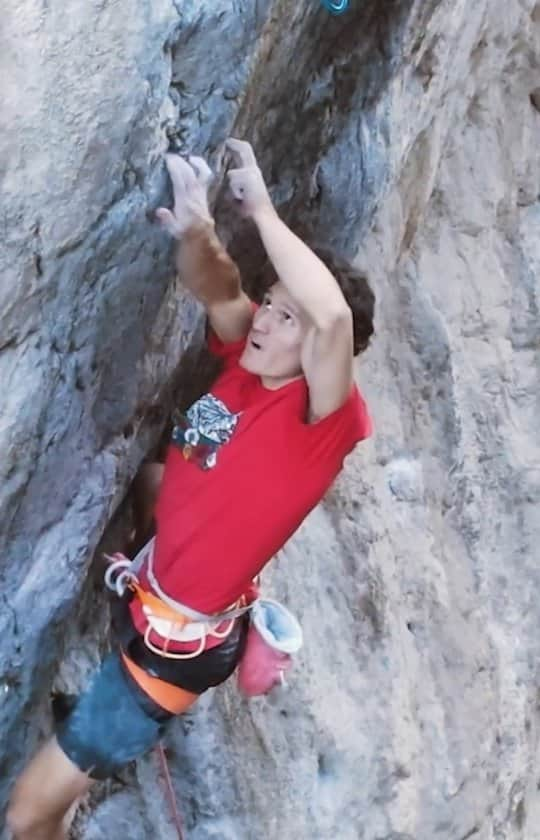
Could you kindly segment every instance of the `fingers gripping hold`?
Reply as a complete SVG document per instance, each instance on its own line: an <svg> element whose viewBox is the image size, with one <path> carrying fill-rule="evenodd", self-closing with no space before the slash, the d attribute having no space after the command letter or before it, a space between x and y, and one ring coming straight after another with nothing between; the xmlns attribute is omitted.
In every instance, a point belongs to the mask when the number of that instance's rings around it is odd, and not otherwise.
<svg viewBox="0 0 540 840"><path fill-rule="evenodd" d="M158 208L155 212L156 218L165 229L175 238L179 233L177 224L174 216L172 212L165 208Z"/></svg>
<svg viewBox="0 0 540 840"><path fill-rule="evenodd" d="M179 155L170 153L165 156L166 165L172 184L174 193L183 194L188 188L189 184L193 184L195 180L195 175L190 165Z"/></svg>
<svg viewBox="0 0 540 840"><path fill-rule="evenodd" d="M244 196L245 188L243 184L244 170L231 170L228 174L230 188L233 195L237 200L242 200Z"/></svg>
<svg viewBox="0 0 540 840"><path fill-rule="evenodd" d="M272 203L254 153L252 146L246 141L239 140L235 138L228 138L225 145L237 167L228 171L228 179L231 192L238 205L240 211L243 215L255 218L258 213L272 207Z"/></svg>
<svg viewBox="0 0 540 840"><path fill-rule="evenodd" d="M188 160L195 172L197 180L206 187L209 185L214 176L211 169L203 158L198 156L189 156Z"/></svg>
<svg viewBox="0 0 540 840"><path fill-rule="evenodd" d="M168 153L165 159L173 190L174 206L173 211L160 207L156 212L156 217L171 235L179 239L192 227L204 227L213 223L208 206L208 189L213 176L212 170L202 157L191 155L187 160L176 154ZM230 153L236 168L229 170L228 177L230 188L242 214L254 217L272 204L252 147L249 142L233 138L227 138L224 148Z"/></svg>
<svg viewBox="0 0 540 840"><path fill-rule="evenodd" d="M174 208L172 212L165 208L159 208L156 212L156 217L172 236L180 238L193 224L212 221L208 207L207 194L208 185L213 176L212 170L201 157L191 156L188 161L175 154L167 154L165 160L167 169L172 183L174 200Z"/></svg>
<svg viewBox="0 0 540 840"><path fill-rule="evenodd" d="M226 147L231 152L236 163L242 167L257 166L256 158L252 147L250 143L231 137L226 140Z"/></svg>

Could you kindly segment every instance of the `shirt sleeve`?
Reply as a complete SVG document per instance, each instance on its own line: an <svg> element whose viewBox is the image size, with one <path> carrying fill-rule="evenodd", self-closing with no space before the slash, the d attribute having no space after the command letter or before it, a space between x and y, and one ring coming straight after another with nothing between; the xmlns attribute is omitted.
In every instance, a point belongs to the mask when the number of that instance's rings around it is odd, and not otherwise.
<svg viewBox="0 0 540 840"><path fill-rule="evenodd" d="M246 338L231 342L223 342L209 324L207 335L207 346L211 353L220 358L225 362L225 367L230 367L237 363L244 349L246 342Z"/></svg>
<svg viewBox="0 0 540 840"><path fill-rule="evenodd" d="M310 424L303 424L302 434L307 445L301 448L305 454L308 464L317 464L326 461L333 463L336 469L340 470L344 459L352 450L356 444L370 436L373 430L372 422L365 402L357 386L354 385L345 403L335 411L318 422Z"/></svg>

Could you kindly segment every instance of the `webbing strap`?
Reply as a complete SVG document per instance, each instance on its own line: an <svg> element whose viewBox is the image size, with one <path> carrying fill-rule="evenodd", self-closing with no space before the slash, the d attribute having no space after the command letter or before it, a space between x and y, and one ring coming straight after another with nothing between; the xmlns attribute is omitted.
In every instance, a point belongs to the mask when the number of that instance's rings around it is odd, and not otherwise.
<svg viewBox="0 0 540 840"><path fill-rule="evenodd" d="M154 591L164 603L195 621L218 623L237 618L251 610L252 604L247 605L230 609L223 612L210 615L202 613L191 608L172 598L165 593L160 586L154 574L153 565L154 546L155 538L152 538L135 559L132 563L136 564L134 571L140 569L145 560L147 561L145 570L149 581ZM139 556L145 552L145 556L139 562Z"/></svg>
<svg viewBox="0 0 540 840"><path fill-rule="evenodd" d="M218 624L224 621L230 621L243 615L252 609L254 602L240 607L235 607L220 613L209 615L198 611L176 600L163 591L156 578L153 568L153 559L155 538L152 538L135 557L131 562L120 554L113 557L105 555L111 564L105 574L105 582L107 586L121 596L131 580L138 584L137 573L144 567L149 582L156 597L173 610L194 621L212 624Z"/></svg>

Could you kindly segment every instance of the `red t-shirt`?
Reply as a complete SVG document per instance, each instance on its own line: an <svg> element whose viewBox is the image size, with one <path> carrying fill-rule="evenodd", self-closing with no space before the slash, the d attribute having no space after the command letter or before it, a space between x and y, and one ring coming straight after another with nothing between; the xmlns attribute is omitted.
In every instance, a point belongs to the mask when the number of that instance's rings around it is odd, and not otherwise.
<svg viewBox="0 0 540 840"><path fill-rule="evenodd" d="M224 359L224 369L208 394L199 399L187 412L181 445L170 444L156 508L157 531L153 569L162 589L170 596L203 613L221 612L248 590L252 580L297 529L308 513L317 505L341 469L344 459L357 442L371 434L371 424L364 401L355 385L343 407L315 424L305 423L308 410L308 388L303 377L273 391L264 387L259 377L241 368L238 363L245 341L224 344L211 333L208 347ZM213 454L185 458L181 447L187 442L197 448L197 440L220 442ZM140 630L143 619L135 599L132 614Z"/></svg>

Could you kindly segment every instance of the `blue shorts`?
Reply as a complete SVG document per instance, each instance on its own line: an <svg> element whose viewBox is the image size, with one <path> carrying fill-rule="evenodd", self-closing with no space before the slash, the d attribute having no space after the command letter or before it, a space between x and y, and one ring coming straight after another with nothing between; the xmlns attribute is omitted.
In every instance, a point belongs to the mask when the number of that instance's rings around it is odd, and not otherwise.
<svg viewBox="0 0 540 840"><path fill-rule="evenodd" d="M93 778L102 779L112 775L125 764L141 755L157 743L163 734L167 721L173 717L155 704L137 685L126 671L117 652L106 657L100 668L94 675L87 689L80 697L67 718L58 725L56 735L59 746L75 765Z"/></svg>
<svg viewBox="0 0 540 840"><path fill-rule="evenodd" d="M60 747L75 765L93 778L102 779L112 775L126 763L140 756L160 740L167 724L175 716L162 708L145 693L126 670L118 653L112 653L105 659L88 686L66 718L57 725L57 739ZM132 643L139 639L132 639L129 645L122 645L137 664L149 673L196 694L201 694L206 690L223 682L233 673L244 650L248 621L244 619L237 622L230 635L219 645L192 659L182 660L169 660L150 653L147 662L145 656L146 649L140 638L142 650Z"/></svg>

